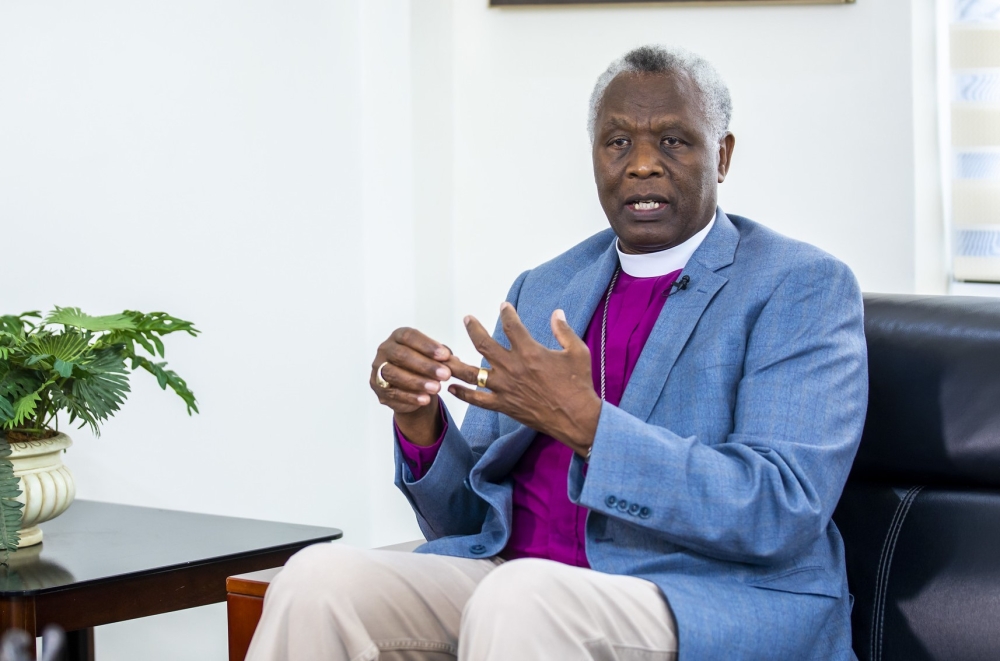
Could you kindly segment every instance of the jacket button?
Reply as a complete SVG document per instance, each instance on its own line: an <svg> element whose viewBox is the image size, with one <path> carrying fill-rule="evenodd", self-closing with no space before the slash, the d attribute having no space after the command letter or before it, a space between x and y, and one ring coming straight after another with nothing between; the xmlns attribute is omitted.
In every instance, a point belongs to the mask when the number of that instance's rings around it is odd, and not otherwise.
<svg viewBox="0 0 1000 661"><path fill-rule="evenodd" d="M608 507L614 507L617 501L616 497L612 495L608 495L605 501L605 502Z"/></svg>
<svg viewBox="0 0 1000 661"><path fill-rule="evenodd" d="M468 490L472 491L471 484L469 478L465 478L463 482L464 487Z"/></svg>
<svg viewBox="0 0 1000 661"><path fill-rule="evenodd" d="M638 515L641 518L645 519L650 517L651 513L651 512L650 508L646 507L642 507Z"/></svg>
<svg viewBox="0 0 1000 661"><path fill-rule="evenodd" d="M486 553L486 547L481 544L477 544L470 546L470 550L473 554L480 555Z"/></svg>
<svg viewBox="0 0 1000 661"><path fill-rule="evenodd" d="M623 499L618 501L617 505L617 509L622 512L624 512L628 509L629 505L627 501Z"/></svg>
<svg viewBox="0 0 1000 661"><path fill-rule="evenodd" d="M640 511L640 506L637 504L633 503L629 508L628 510L629 514L635 515L639 513Z"/></svg>

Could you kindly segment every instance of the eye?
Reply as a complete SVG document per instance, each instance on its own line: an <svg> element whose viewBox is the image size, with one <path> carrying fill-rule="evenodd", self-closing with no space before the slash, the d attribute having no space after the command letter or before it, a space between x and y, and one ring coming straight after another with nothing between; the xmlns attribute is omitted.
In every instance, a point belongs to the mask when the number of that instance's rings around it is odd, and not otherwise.
<svg viewBox="0 0 1000 661"><path fill-rule="evenodd" d="M618 137L610 140L610 145L617 148L623 148L627 146L630 142L628 138L622 137Z"/></svg>
<svg viewBox="0 0 1000 661"><path fill-rule="evenodd" d="M678 147L684 144L680 139L672 136L667 137L663 138L662 143L669 147Z"/></svg>

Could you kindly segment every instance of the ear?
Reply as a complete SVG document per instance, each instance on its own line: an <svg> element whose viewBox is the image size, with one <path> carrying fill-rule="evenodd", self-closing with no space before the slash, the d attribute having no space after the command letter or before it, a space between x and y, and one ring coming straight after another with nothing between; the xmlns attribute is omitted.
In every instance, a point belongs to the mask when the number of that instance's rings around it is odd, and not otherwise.
<svg viewBox="0 0 1000 661"><path fill-rule="evenodd" d="M725 136L720 140L719 145L718 176L718 183L723 183L730 167L733 152L735 144L735 137L731 132L727 132Z"/></svg>

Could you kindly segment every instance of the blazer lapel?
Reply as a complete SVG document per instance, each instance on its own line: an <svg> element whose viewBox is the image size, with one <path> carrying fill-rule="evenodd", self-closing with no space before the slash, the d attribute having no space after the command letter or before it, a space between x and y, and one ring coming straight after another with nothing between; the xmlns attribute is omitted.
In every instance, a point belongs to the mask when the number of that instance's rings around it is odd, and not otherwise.
<svg viewBox="0 0 1000 661"><path fill-rule="evenodd" d="M721 210L717 209L715 225L691 258L680 277L687 276L691 279L687 289L675 291L668 298L641 353L619 407L644 421L648 419L677 359L710 302L729 279L715 271L732 264L739 239L738 231Z"/></svg>
<svg viewBox="0 0 1000 661"><path fill-rule="evenodd" d="M618 256L615 247L615 239L613 234L609 232L609 242L606 250L595 260L577 271L560 296L557 308L564 310L568 323L577 335L582 338L600 302L606 291L611 278L618 264ZM561 348L551 332L551 328L547 325L549 332L544 336L548 339L544 344L551 349Z"/></svg>

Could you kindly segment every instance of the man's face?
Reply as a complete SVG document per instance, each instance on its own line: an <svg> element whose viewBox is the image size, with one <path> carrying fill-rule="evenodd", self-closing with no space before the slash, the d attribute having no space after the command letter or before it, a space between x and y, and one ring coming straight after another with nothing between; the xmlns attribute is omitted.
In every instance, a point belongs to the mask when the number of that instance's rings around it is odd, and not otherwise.
<svg viewBox="0 0 1000 661"><path fill-rule="evenodd" d="M717 185L723 181L728 170L735 139L729 132L721 142L713 134L704 112L699 90L686 75L662 74L620 74L608 86L596 121L593 160L599 198L623 252L635 254L659 251L682 243L705 227L714 216L717 200Z"/></svg>

